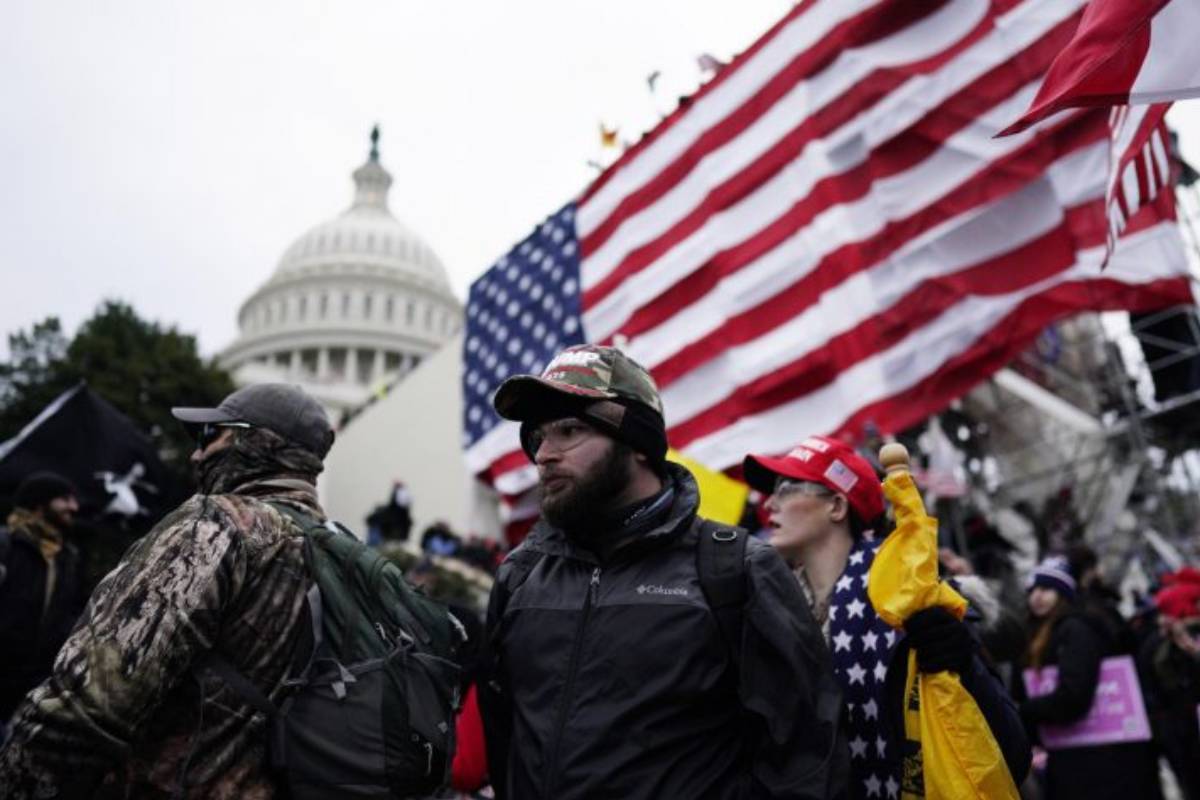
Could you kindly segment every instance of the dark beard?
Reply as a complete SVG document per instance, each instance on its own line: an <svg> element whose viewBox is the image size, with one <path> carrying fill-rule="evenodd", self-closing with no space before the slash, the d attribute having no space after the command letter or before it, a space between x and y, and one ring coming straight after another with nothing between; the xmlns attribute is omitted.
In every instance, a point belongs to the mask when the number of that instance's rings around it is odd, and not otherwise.
<svg viewBox="0 0 1200 800"><path fill-rule="evenodd" d="M607 518L607 513L613 509L613 502L626 488L632 480L632 463L629 457L632 450L627 444L613 441L610 446L607 455L592 472L582 477L575 483L552 498L543 496L541 503L542 516L553 526L568 532L585 532Z"/></svg>

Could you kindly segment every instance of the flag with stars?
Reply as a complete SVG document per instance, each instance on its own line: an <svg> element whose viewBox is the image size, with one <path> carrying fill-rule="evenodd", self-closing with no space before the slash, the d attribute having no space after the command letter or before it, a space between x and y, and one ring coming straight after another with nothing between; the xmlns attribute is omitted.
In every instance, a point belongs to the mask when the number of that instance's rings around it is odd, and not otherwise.
<svg viewBox="0 0 1200 800"><path fill-rule="evenodd" d="M856 543L849 556L846 568L834 587L829 609L830 646L835 674L842 688L847 709L847 735L851 758L851 777L850 796L854 798L898 798L900 787L900 750L885 738L883 721L885 697L884 690L887 667L900 635L876 615L867 597L866 587L868 572L880 542L863 539Z"/></svg>
<svg viewBox="0 0 1200 800"><path fill-rule="evenodd" d="M510 374L539 373L561 348L584 342L580 323L579 252L573 226L576 204L569 203L542 223L471 286L468 300L463 365L464 415L464 446L473 471L497 488L512 509L524 508L518 498L537 481L534 473L519 445L516 424L499 419L490 403L496 389Z"/></svg>
<svg viewBox="0 0 1200 800"><path fill-rule="evenodd" d="M946 406L1032 345L1047 325L1085 310L1152 310L1192 302L1188 264L1168 191L1141 205L1122 230L1105 273L1097 269L1107 256L1106 178L1111 136L1102 111L1074 111L1013 136L995 140L994 133L1028 104L1043 71L1075 31L1085 0L1008 0L998 3L914 3L909 0L814 0L800 3L599 175L576 198L484 274L470 292L464 359L466 458L471 470L526 510L537 504L515 500L537 483L511 426L499 423L485 401L502 376L544 365L555 349L580 340L618 346L650 371L660 389L671 446L712 470L735 470L747 452L785 453L812 433L857 438L870 428L886 433L904 430Z"/></svg>

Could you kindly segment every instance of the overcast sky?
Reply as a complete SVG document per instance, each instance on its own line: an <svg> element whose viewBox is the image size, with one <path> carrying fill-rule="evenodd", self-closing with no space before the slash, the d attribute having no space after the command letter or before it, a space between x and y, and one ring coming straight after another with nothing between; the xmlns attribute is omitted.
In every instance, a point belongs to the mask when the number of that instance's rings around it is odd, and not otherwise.
<svg viewBox="0 0 1200 800"><path fill-rule="evenodd" d="M337 215L351 203L351 171L366 158L370 126L382 125L381 159L394 177L391 210L439 253L461 298L472 280L544 217L579 192L596 173L585 162L602 157L597 128L602 119L633 140L701 79L694 58L706 51L724 60L746 47L792 6L783 0L734 3L712 0L464 3L367 0L216 2L10 0L0 5L0 332L6 334L54 314L72 331L106 297L125 299L146 316L198 335L202 353L213 354L234 339L238 304L270 275L285 247L311 226ZM1185 120L1185 154L1199 162L1200 100L1172 115ZM658 97L650 96L645 77L661 70Z"/></svg>
<svg viewBox="0 0 1200 800"><path fill-rule="evenodd" d="M744 48L791 7L789 2L525 2L212 2L16 0L0 4L0 332L7 334L54 313L72 330L107 296L129 300L141 314L198 334L202 353L213 354L234 339L236 308L273 270L285 247L305 230L344 211L352 197L351 171L366 158L370 126L382 125L381 159L394 177L390 208L439 253L461 298L472 280L536 224L580 191L595 173L585 162L603 157L597 128L602 119L632 140L701 80L694 58L704 51L723 59ZM657 102L646 86L646 76L661 70Z"/></svg>

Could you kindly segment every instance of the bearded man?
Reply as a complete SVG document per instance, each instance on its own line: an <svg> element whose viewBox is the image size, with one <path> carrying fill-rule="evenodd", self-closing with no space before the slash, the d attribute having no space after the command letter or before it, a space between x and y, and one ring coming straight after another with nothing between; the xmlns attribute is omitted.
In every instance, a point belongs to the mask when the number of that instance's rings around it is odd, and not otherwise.
<svg viewBox="0 0 1200 800"><path fill-rule="evenodd" d="M0 798L193 797L263 800L276 796L277 788L269 770L266 715L250 706L244 695L204 665L206 657L217 655L276 704L282 698L293 657L306 631L308 576L303 556L304 532L284 509L324 521L314 485L335 435L320 405L297 387L261 383L232 392L217 408L176 408L172 413L195 433L197 447L193 454L200 490L156 525L98 585L81 620L62 648L50 678L30 693L13 718L11 739L0 753Z"/></svg>
<svg viewBox="0 0 1200 800"><path fill-rule="evenodd" d="M560 353L540 376L512 377L499 388L493 404L501 416L520 422L522 448L536 466L541 490L541 517L528 538L500 567L489 606L485 678L481 683L490 770L498 798L821 798L839 795L845 788L848 752L838 729L839 697L822 636L783 560L769 546L699 517L697 483L686 469L666 461L667 443L661 400L650 374L616 348L577 345ZM746 546L736 571L743 586L732 622L716 609L697 563L703 536L726 546L741 537Z"/></svg>

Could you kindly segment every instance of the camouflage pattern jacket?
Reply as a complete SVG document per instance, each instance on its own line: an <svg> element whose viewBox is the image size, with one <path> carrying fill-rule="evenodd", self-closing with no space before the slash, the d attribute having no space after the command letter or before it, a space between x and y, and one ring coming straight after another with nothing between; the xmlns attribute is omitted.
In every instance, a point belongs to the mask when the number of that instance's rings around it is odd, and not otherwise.
<svg viewBox="0 0 1200 800"><path fill-rule="evenodd" d="M303 563L303 531L266 501L292 505L324 520L312 483L292 478L256 479L219 494L192 496L131 549L95 591L79 624L59 653L52 677L29 694L13 719L13 737L0 755L0 796L9 800L58 797L190 797L256 799L276 796L267 769L266 720L210 671L198 678L191 669L196 658L213 649L277 701L304 625L300 621L309 580Z"/></svg>

